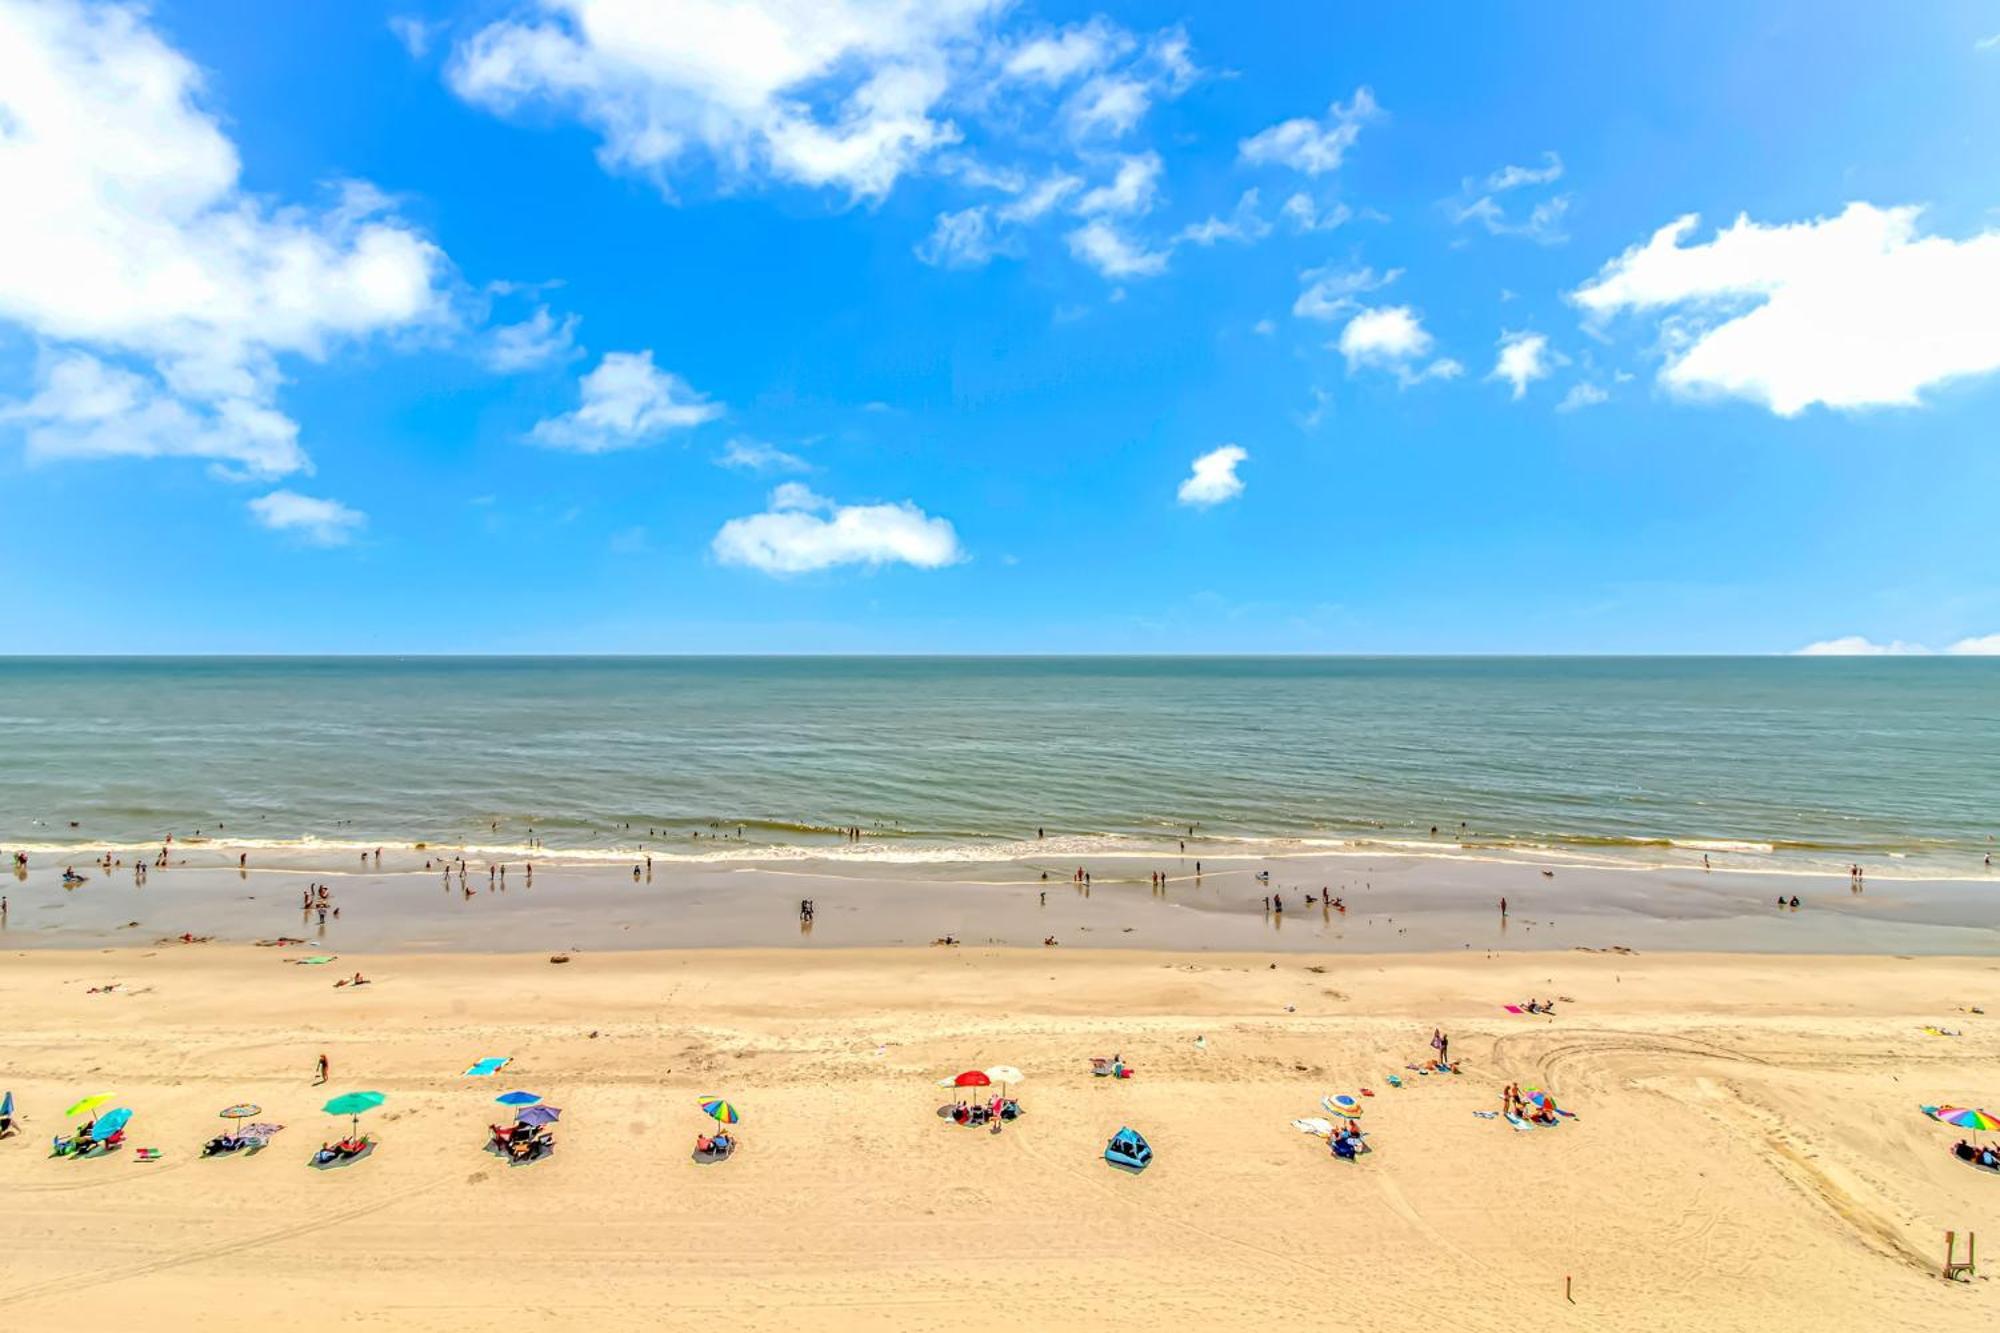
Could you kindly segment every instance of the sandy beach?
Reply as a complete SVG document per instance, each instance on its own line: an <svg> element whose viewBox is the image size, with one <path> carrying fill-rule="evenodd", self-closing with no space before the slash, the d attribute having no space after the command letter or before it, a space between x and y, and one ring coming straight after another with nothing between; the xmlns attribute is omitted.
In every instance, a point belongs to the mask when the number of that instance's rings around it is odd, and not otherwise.
<svg viewBox="0 0 2000 1333"><path fill-rule="evenodd" d="M220 944L154 949L13 951L0 967L0 1083L14 1090L26 1125L0 1148L9 1240L0 1250L0 1323L12 1327L404 1328L851 1327L1081 1327L1174 1320L1193 1327L1489 1327L1527 1322L1596 1329L1799 1327L1860 1330L1986 1328L2000 1317L1988 1284L1940 1281L1943 1232L1995 1226L2000 1180L1950 1157L1954 1132L1919 1115L1918 1103L2000 1104L2000 1026L2000 971L1991 959L1584 953L1336 955L928 948L583 953L561 967L538 955L343 955L372 985L333 989L335 968L286 965L276 951ZM130 1143L160 1148L162 1160L49 1160L46 1145L71 1100L100 1091L135 1109ZM937 1077L1004 1061L1025 1071L1023 1118L992 1135L941 1120ZM480 1150L496 1093L518 1086L565 1108L553 1157L512 1168ZM327 1174L304 1163L337 1126L318 1106L352 1087L384 1091L374 1157ZM1348 1165L1290 1126L1326 1093L1362 1090L1374 1152ZM248 1099L289 1128L255 1158L198 1160L221 1106ZM1545 1085L1577 1118L1525 1133L1481 1117L1508 1081ZM743 1109L741 1153L718 1166L691 1160L702 1094L727 1095ZM1144 1131L1159 1156L1142 1177L1110 1170L1099 1152L1121 1123ZM1416 1076L1434 1024L1448 1031L1463 1074ZM1129 1082L1091 1078L1087 1058L1117 1051L1139 1071ZM1552 1019L1505 1012L1528 997L1563 997ZM461 1076L475 1058L514 1058L496 1080ZM311 1084L322 1051L333 1065L328 1089Z"/></svg>

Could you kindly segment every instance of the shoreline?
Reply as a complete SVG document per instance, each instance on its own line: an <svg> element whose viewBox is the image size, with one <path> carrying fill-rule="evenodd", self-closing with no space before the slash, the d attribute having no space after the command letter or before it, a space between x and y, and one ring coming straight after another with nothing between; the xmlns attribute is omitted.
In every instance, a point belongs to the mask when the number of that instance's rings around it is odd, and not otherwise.
<svg viewBox="0 0 2000 1333"><path fill-rule="evenodd" d="M1165 857L1097 863L1087 883L1022 862L983 866L883 865L838 861L703 865L661 861L613 866L538 865L531 883L517 861L504 879L475 864L463 880L386 849L383 869L168 867L135 884L131 870L91 871L85 883L65 889L57 867L44 865L0 884L9 901L0 950L91 949L192 935L232 941L299 937L308 951L517 953L771 947L790 951L923 946L948 936L966 946L1059 947L1358 954L1576 949L1795 954L2000 955L2000 880L1868 880L1860 891L1834 876L1783 881L1740 871L1652 870L1459 861L1432 857ZM338 918L300 910L300 892L311 882L328 883ZM817 905L811 922L799 919L802 898Z"/></svg>

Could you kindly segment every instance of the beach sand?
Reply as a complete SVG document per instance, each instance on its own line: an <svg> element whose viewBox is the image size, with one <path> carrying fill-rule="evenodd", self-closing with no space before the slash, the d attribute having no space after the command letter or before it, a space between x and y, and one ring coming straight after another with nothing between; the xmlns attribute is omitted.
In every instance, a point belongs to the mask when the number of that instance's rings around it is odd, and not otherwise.
<svg viewBox="0 0 2000 1333"><path fill-rule="evenodd" d="M277 951L220 944L153 949L13 951L0 958L0 1086L15 1090L26 1128L0 1145L0 1328L1059 1328L1176 1323L1184 1328L1981 1329L2000 1324L1992 1286L1939 1280L1945 1229L2000 1231L2000 1180L1950 1157L1954 1132L1919 1115L1918 1102L2000 1103L2000 962L1985 959L1555 952L1339 954L939 948L581 953L562 967L539 955L347 954L327 968L286 965ZM98 1091L135 1110L130 1143L161 1148L163 1161L47 1159L62 1106ZM1025 1117L993 1135L940 1120L939 1076L999 1062L1023 1069ZM565 1109L553 1158L513 1169L480 1151L496 1094L519 1086ZM332 1092L380 1089L374 1157L330 1173L304 1161L338 1126L317 1109ZM1328 1093L1364 1088L1374 1153L1347 1165L1289 1126ZM259 1157L198 1161L219 1107L245 1099L289 1128ZM1524 1133L1479 1117L1510 1080L1546 1085L1578 1118ZM690 1160L702 1094L727 1095L744 1110L741 1153L719 1166ZM1143 1176L1109 1169L1100 1149L1122 1123L1148 1135L1158 1160ZM1446 1028L1464 1075L1417 1077L1434 1024ZM1086 1058L1118 1051L1139 1070L1131 1082L1091 1079ZM1568 995L1553 1019L1506 1014L1503 1003ZM459 1072L490 1054L515 1058L494 1080ZM357 991L330 984L357 967L375 982ZM333 1062L329 1088L310 1084L321 1051Z"/></svg>

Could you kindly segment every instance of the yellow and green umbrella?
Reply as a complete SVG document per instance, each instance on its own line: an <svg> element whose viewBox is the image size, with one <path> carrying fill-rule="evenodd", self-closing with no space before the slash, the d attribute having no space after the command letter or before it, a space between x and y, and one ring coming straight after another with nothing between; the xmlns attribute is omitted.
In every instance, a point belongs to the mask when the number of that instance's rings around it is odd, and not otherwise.
<svg viewBox="0 0 2000 1333"><path fill-rule="evenodd" d="M89 1113L99 1106L113 1099L109 1093L84 1097L67 1109L63 1114L67 1117L74 1117Z"/></svg>

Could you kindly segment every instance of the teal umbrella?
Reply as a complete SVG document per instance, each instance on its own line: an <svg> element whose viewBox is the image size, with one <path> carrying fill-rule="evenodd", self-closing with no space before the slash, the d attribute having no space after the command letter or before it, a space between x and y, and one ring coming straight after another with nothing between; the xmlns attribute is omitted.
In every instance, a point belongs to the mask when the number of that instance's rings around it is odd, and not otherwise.
<svg viewBox="0 0 2000 1333"><path fill-rule="evenodd" d="M94 1132L99 1141L107 1139L125 1127L132 1115L131 1109L119 1108L107 1112L96 1119Z"/></svg>
<svg viewBox="0 0 2000 1333"><path fill-rule="evenodd" d="M358 1091L341 1095L328 1101L323 1108L326 1113L335 1115L346 1114L354 1118L354 1128L358 1130L358 1115L380 1106L386 1101L385 1094L377 1091Z"/></svg>
<svg viewBox="0 0 2000 1333"><path fill-rule="evenodd" d="M0 1099L0 1118L10 1118L14 1113L14 1097L10 1089Z"/></svg>

